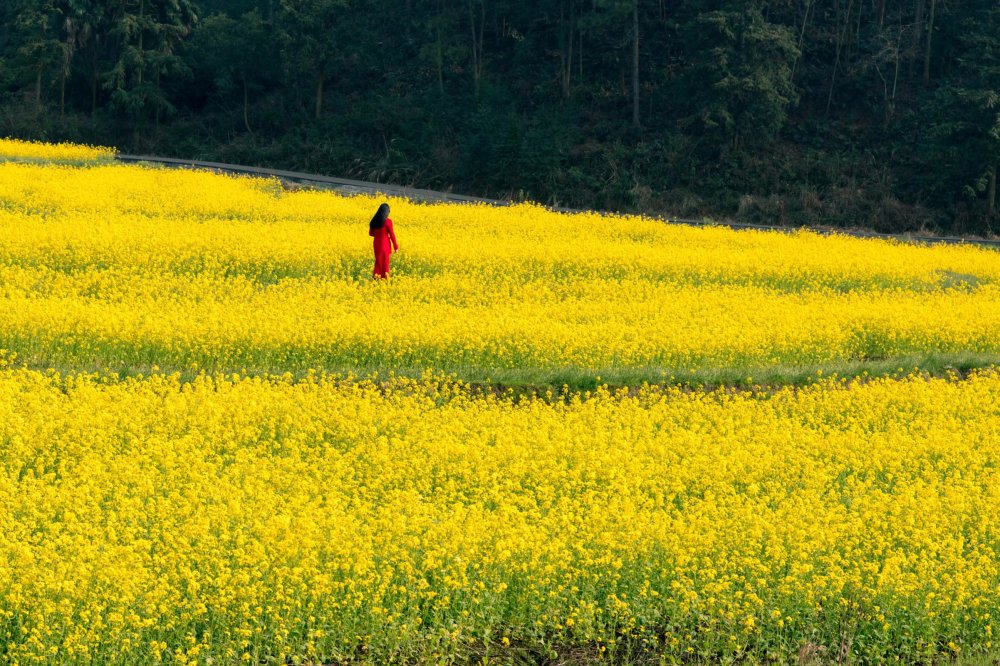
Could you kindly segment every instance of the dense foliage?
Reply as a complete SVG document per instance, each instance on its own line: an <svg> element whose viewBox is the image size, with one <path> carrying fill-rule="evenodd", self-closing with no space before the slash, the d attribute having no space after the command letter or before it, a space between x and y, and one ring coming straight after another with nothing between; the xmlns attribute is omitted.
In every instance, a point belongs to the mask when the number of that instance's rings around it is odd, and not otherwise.
<svg viewBox="0 0 1000 666"><path fill-rule="evenodd" d="M992 0L612 0L226 0L10 0L0 6L0 132L21 137L71 139L115 145L124 150L264 164L379 180L588 207L734 216L747 220L868 226L886 230L933 228L984 234L997 229L996 173L1000 152L1000 7Z"/></svg>

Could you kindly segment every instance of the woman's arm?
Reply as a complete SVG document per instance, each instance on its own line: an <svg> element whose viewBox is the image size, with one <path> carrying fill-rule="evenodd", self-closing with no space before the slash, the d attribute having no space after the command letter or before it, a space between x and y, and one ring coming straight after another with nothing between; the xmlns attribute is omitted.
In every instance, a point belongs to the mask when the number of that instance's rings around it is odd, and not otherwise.
<svg viewBox="0 0 1000 666"><path fill-rule="evenodd" d="M391 219L386 219L386 226L388 234L394 249L394 251L398 251L399 247Z"/></svg>

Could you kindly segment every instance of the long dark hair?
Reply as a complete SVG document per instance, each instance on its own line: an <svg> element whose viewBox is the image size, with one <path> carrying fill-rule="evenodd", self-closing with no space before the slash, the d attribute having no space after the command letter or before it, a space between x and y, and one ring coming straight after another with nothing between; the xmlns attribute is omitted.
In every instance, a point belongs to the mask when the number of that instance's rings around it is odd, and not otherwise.
<svg viewBox="0 0 1000 666"><path fill-rule="evenodd" d="M373 217L370 222L370 230L381 229L384 225L387 218L388 220L389 210L389 205L386 203L382 203Z"/></svg>

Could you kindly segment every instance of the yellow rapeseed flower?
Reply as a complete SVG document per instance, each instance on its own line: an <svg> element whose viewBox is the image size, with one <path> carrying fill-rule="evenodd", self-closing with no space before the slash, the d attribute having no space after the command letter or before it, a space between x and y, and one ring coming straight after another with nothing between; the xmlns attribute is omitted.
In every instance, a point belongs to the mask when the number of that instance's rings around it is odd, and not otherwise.
<svg viewBox="0 0 1000 666"><path fill-rule="evenodd" d="M0 660L11 663L410 663L553 658L570 646L612 660L788 661L827 654L867 663L932 660L991 646L992 619L1000 610L997 532L1000 527L1000 370L932 378L907 373L909 361L931 357L984 365L1000 351L1000 254L971 247L923 247L808 233L776 234L672 226L628 216L560 215L529 204L509 207L430 205L390 200L401 244L390 284L373 283L366 222L379 199L285 190L275 181L107 164L108 151L0 141L0 278ZM813 380L804 388L690 389L683 378L759 380L785 367ZM629 389L551 390L525 397L473 379L530 380L556 387L580 377L631 384ZM897 376L844 380L837 367L880 363ZM22 159L76 162L77 166L22 163Z"/></svg>

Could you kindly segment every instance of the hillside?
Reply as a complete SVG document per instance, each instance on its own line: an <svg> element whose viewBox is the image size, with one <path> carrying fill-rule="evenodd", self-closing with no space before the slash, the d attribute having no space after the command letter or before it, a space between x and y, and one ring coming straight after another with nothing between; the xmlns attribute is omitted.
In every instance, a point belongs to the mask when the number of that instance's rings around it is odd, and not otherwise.
<svg viewBox="0 0 1000 666"><path fill-rule="evenodd" d="M826 2L774 0L542 0L531 3L497 0L419 2L414 0L150 0L140 2L8 0L0 6L0 133L35 140L73 140L114 146L123 152L257 165L579 208L783 224L867 228L890 233L923 231L987 237L1000 230L997 177L1000 137L996 97L1000 86L1000 9L993 0L830 0Z"/></svg>

